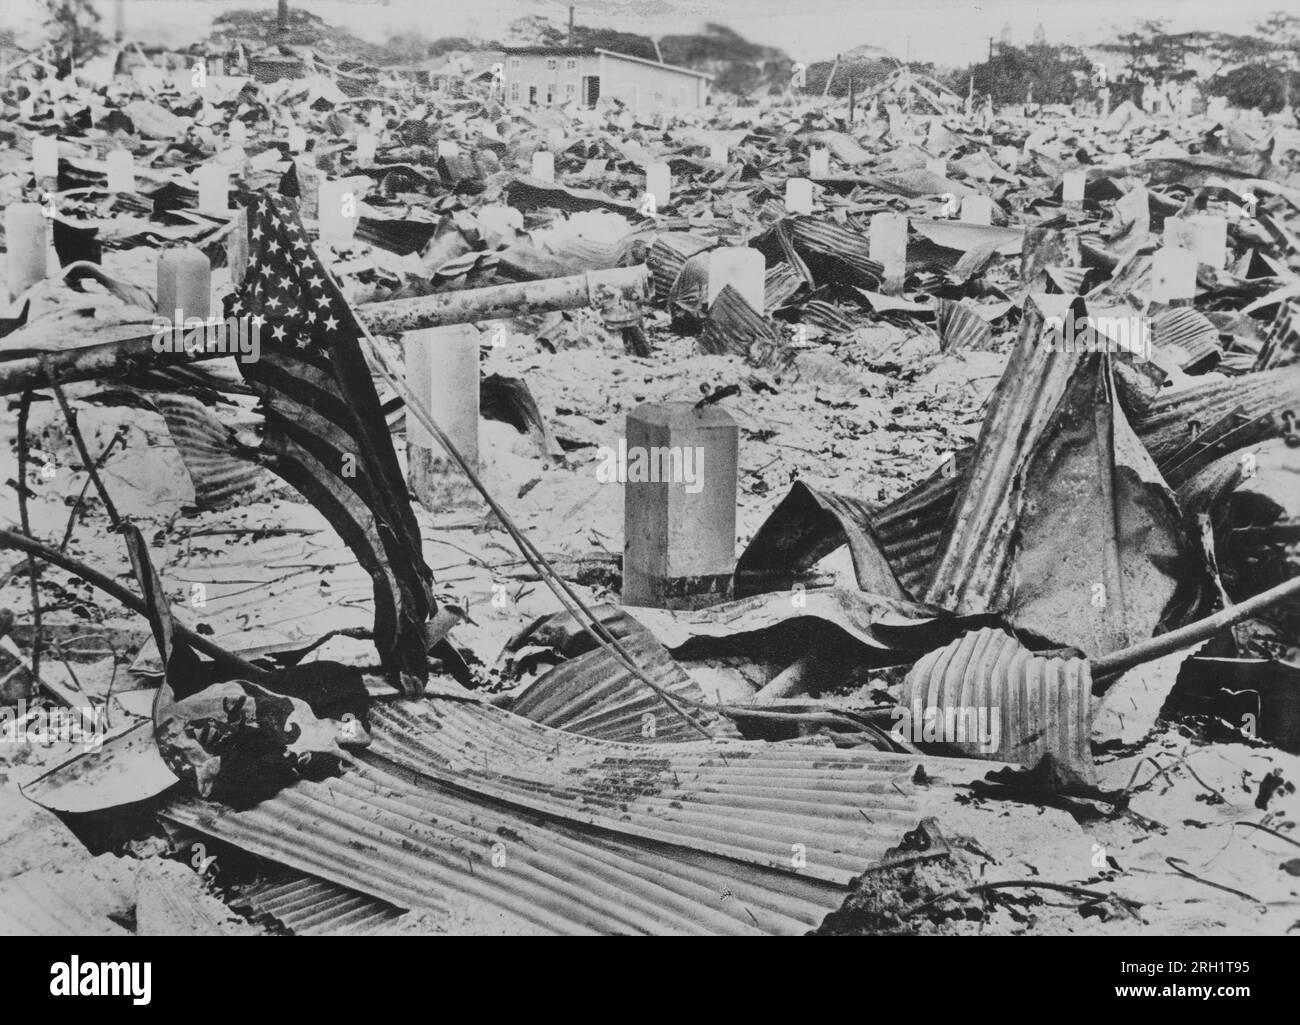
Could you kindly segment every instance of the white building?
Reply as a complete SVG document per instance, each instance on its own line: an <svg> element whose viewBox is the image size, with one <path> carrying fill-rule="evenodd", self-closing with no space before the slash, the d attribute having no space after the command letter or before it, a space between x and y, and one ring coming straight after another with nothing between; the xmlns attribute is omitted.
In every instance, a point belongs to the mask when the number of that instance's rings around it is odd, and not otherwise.
<svg viewBox="0 0 1300 1025"><path fill-rule="evenodd" d="M506 50L503 84L506 101L513 105L545 105L576 102L592 107L602 97L612 97L641 112L699 109L708 102L711 74L598 48L564 47L526 47Z"/></svg>

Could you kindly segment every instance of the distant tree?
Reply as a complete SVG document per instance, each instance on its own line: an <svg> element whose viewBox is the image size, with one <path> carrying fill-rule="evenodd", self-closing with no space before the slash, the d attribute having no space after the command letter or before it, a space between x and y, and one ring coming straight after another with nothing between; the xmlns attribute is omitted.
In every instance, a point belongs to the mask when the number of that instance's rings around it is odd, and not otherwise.
<svg viewBox="0 0 1300 1025"><path fill-rule="evenodd" d="M1049 45L1045 43L1022 48L998 44L992 59L950 72L944 83L961 95L966 95L973 77L974 90L981 95L992 95L996 104L1024 103L1030 86L1036 103L1068 103L1074 100L1090 70L1090 64L1081 52L1073 47Z"/></svg>
<svg viewBox="0 0 1300 1025"><path fill-rule="evenodd" d="M41 0L46 16L44 23L49 33L49 41L60 55L61 60L77 64L93 56L102 50L106 40L98 27L102 16L89 0Z"/></svg>
<svg viewBox="0 0 1300 1025"><path fill-rule="evenodd" d="M508 27L507 44L513 46L559 46L564 44L567 34L565 30L557 26L544 16L532 15L512 21Z"/></svg>
<svg viewBox="0 0 1300 1025"><path fill-rule="evenodd" d="M1221 62L1221 67L1204 86L1208 94L1223 96L1234 106L1259 109L1265 113L1273 113L1289 105L1297 94L1297 55L1300 51L1300 17L1282 12L1276 12L1257 26L1254 35L1217 34L1208 38L1205 51Z"/></svg>
<svg viewBox="0 0 1300 1025"><path fill-rule="evenodd" d="M1202 33L1169 33L1163 20L1145 20L1135 29L1122 34L1113 42L1101 44L1101 49L1125 55L1127 75L1157 85L1173 81L1186 81L1196 77L1195 71L1187 66L1188 59L1202 52L1208 38Z"/></svg>
<svg viewBox="0 0 1300 1025"><path fill-rule="evenodd" d="M1268 60L1275 75L1282 82L1282 105L1290 107L1293 94L1292 78L1297 69L1297 59L1300 54L1300 16L1289 12L1275 11L1265 21L1257 26L1257 30L1266 43Z"/></svg>
<svg viewBox="0 0 1300 1025"><path fill-rule="evenodd" d="M661 38L660 45L665 62L691 66L700 66L710 62L758 62L784 57L782 51L750 42L729 27L715 23L708 23L701 34L670 35ZM762 74L756 66L755 71Z"/></svg>
<svg viewBox="0 0 1300 1025"><path fill-rule="evenodd" d="M610 29L594 28L575 25L573 39L574 45L589 48L601 48L656 61L657 55L653 41L649 37Z"/></svg>
<svg viewBox="0 0 1300 1025"><path fill-rule="evenodd" d="M1233 106L1244 108L1255 108L1266 114L1276 113L1288 104L1289 97L1297 95L1300 85L1300 76L1293 72L1283 75L1276 69L1257 64L1245 64L1212 79L1208 84L1208 92L1212 95L1222 96Z"/></svg>
<svg viewBox="0 0 1300 1025"><path fill-rule="evenodd" d="M818 62L808 66L806 80L806 91L818 95L823 93L831 70L835 68L829 91L830 95L840 97L847 96L851 82L856 95L860 95L883 80L900 66L898 60L880 55L861 55L849 54L842 56L837 68L833 62Z"/></svg>
<svg viewBox="0 0 1300 1025"><path fill-rule="evenodd" d="M496 49L495 44L477 42L465 37L441 37L427 43L425 56L440 56L447 53L458 52L479 49Z"/></svg>

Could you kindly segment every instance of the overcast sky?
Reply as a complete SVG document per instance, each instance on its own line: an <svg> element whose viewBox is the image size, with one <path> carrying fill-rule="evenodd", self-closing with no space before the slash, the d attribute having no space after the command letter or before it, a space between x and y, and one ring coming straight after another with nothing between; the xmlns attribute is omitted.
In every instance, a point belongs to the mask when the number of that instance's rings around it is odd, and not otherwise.
<svg viewBox="0 0 1300 1025"><path fill-rule="evenodd" d="M659 35L690 31L708 21L723 22L754 41L783 47L793 58L812 61L864 43L880 46L898 55L945 64L965 64L986 54L989 35L999 39L1009 23L1013 42L1027 43L1040 22L1051 42L1095 43L1147 17L1165 18L1173 28L1249 32L1268 12L1287 6L1283 0L1043 0L717 0L588 0L577 3L577 22ZM471 34L499 37L512 19L540 13L563 25L567 4L553 0L390 0L386 2L346 2L342 0L299 0L295 3L366 38L380 40L393 33L415 30L429 37ZM245 7L275 8L274 0L125 0L130 34L154 41L177 44L194 41L221 10ZM0 0L0 25L15 25L30 32L38 22L36 0ZM112 0L94 0L104 13L106 26L112 25Z"/></svg>

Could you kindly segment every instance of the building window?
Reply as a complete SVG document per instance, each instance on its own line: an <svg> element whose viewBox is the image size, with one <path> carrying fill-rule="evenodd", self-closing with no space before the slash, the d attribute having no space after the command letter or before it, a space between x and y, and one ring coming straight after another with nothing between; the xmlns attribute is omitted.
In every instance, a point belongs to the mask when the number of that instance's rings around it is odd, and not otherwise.
<svg viewBox="0 0 1300 1025"><path fill-rule="evenodd" d="M518 100L520 97L520 83L516 81L510 84L510 100Z"/></svg>
<svg viewBox="0 0 1300 1025"><path fill-rule="evenodd" d="M552 70L552 71L557 69L557 58L548 58L546 62L546 66L547 70Z"/></svg>
<svg viewBox="0 0 1300 1025"><path fill-rule="evenodd" d="M516 70L520 69L521 65L521 58L517 57L510 57L510 67L512 70Z"/></svg>
<svg viewBox="0 0 1300 1025"><path fill-rule="evenodd" d="M565 83L565 94L567 100L576 97L576 83Z"/></svg>
<svg viewBox="0 0 1300 1025"><path fill-rule="evenodd" d="M573 71L577 69L577 58L571 57L566 59L565 66L567 71Z"/></svg>

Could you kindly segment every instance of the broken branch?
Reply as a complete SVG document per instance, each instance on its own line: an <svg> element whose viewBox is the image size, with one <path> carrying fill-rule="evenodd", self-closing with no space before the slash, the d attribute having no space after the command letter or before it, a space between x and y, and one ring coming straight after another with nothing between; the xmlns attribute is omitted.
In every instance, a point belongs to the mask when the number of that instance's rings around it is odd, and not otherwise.
<svg viewBox="0 0 1300 1025"><path fill-rule="evenodd" d="M144 600L102 573L19 532L0 529L0 546L17 550L42 559L82 578L119 601L128 608L141 615L148 615ZM254 682L267 683L271 678L271 674L178 623L174 627L176 635L192 648L206 655L218 664Z"/></svg>

